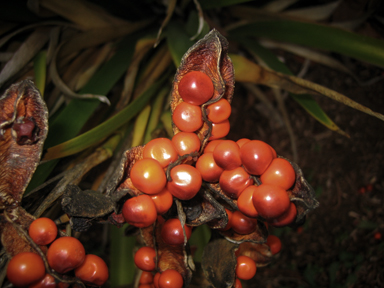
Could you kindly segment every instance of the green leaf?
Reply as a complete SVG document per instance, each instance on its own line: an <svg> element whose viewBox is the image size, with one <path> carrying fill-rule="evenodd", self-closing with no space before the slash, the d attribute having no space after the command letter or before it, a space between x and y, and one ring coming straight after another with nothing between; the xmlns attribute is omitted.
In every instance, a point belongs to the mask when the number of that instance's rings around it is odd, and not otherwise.
<svg viewBox="0 0 384 288"><path fill-rule="evenodd" d="M190 245L195 246L198 248L195 252L194 257L194 261L199 262L201 262L204 249L204 248L209 241L211 237L211 232L208 226L206 225L201 225L196 228L193 232L189 240Z"/></svg>
<svg viewBox="0 0 384 288"><path fill-rule="evenodd" d="M44 96L44 92L45 88L47 67L46 58L47 54L46 51L41 51L35 56L34 61L34 81L36 86L40 92L42 97Z"/></svg>
<svg viewBox="0 0 384 288"><path fill-rule="evenodd" d="M201 4L202 9L208 9L217 8L234 5L246 2L249 2L253 0L208 0L210 1L204 0L206 1L200 1L200 6Z"/></svg>
<svg viewBox="0 0 384 288"><path fill-rule="evenodd" d="M50 148L45 155L44 160L50 160L65 157L80 152L110 135L117 129L128 122L140 112L160 88L166 78L166 76L154 84L139 97L133 101L133 102L118 113L104 122L92 129L72 139Z"/></svg>
<svg viewBox="0 0 384 288"><path fill-rule="evenodd" d="M349 56L372 64L377 66L384 67L384 42L383 40L361 35L334 27L327 26L313 23L295 21L291 20L272 20L270 21L259 21L239 26L228 31L231 35L244 36L264 37L280 41L293 43L306 46L335 52Z"/></svg>
<svg viewBox="0 0 384 288"><path fill-rule="evenodd" d="M294 75L285 64L278 59L278 57L269 50L261 46L256 40L247 38L247 39L236 36L232 38L237 40L252 53L256 55L262 59L270 68L276 71L289 75ZM314 99L311 95L307 94L294 94L290 93L290 96L300 105L313 117L317 120L322 124L331 130L341 132L341 129L331 120Z"/></svg>
<svg viewBox="0 0 384 288"><path fill-rule="evenodd" d="M172 22L168 24L166 33L167 35L167 43L172 56L173 62L177 68L180 64L181 58L186 52L195 42L190 40L190 37L183 28L181 24L177 22Z"/></svg>

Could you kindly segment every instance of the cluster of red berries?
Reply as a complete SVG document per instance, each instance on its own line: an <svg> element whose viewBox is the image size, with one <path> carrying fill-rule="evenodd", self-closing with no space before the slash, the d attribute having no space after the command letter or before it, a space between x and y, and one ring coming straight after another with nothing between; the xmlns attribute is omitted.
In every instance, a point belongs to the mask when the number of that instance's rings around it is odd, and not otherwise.
<svg viewBox="0 0 384 288"><path fill-rule="evenodd" d="M49 245L46 255L46 259L51 269L58 273L63 275L72 271L77 278L87 284L101 286L108 280L108 268L103 259L96 255L90 254L86 254L84 247L78 239L69 236L57 237L58 230L56 224L49 218L42 217L35 220L31 223L28 232L30 237L37 245L44 246ZM7 268L7 278L14 286L19 287L41 288L46 287L57 287L64 288L69 287L69 284L57 281L51 274L46 273L45 263L39 254L32 252L23 252L14 256L10 261Z"/></svg>

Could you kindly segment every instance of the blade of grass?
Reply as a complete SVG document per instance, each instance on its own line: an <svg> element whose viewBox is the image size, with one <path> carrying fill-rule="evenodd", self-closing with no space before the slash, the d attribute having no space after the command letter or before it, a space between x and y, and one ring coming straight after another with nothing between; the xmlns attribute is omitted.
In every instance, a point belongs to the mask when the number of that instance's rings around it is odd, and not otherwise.
<svg viewBox="0 0 384 288"><path fill-rule="evenodd" d="M163 77L129 105L118 113L104 122L92 129L74 138L53 147L49 148L44 156L43 160L47 161L68 156L79 152L89 147L113 133L117 129L129 121L139 113L160 88L166 78L167 77Z"/></svg>
<svg viewBox="0 0 384 288"><path fill-rule="evenodd" d="M44 95L46 79L46 71L47 73L46 64L47 66L46 59L46 55L47 57L46 51L41 51L35 56L34 63L34 81L36 86L40 92L41 96L43 97Z"/></svg>
<svg viewBox="0 0 384 288"><path fill-rule="evenodd" d="M238 26L228 31L230 35L245 36L264 37L280 41L289 42L316 48L335 52L367 62L377 66L384 67L384 40L377 39L343 30L338 28L312 23L281 19L274 21L260 21Z"/></svg>
<svg viewBox="0 0 384 288"><path fill-rule="evenodd" d="M134 126L132 141L132 145L133 147L141 145L143 141L144 133L145 133L150 114L151 110L151 105L147 105L139 114L136 119Z"/></svg>
<svg viewBox="0 0 384 288"><path fill-rule="evenodd" d="M127 237L124 235L124 231L128 224L120 228L113 225L110 225L111 252L110 257L110 286L113 287L125 286L133 282L135 267L133 259L133 252L135 245L135 237Z"/></svg>
<svg viewBox="0 0 384 288"><path fill-rule="evenodd" d="M253 1L251 0L211 0L209 1L200 1L201 7L204 9L208 9L224 7L242 3Z"/></svg>
<svg viewBox="0 0 384 288"><path fill-rule="evenodd" d="M272 69L279 72L289 75L293 75L293 74L286 65L277 58L270 50L266 49L259 44L256 40L252 39L243 39L239 41L244 47L248 48L251 52L259 57ZM305 94L299 95L290 93L290 96L304 108L308 113L322 124L328 128L334 131L342 131L327 115L313 98L311 95Z"/></svg>

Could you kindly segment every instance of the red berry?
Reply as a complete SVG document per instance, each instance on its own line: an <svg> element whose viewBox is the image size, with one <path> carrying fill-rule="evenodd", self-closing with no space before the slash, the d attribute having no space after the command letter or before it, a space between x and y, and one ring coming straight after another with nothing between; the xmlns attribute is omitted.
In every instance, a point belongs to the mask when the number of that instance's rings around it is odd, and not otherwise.
<svg viewBox="0 0 384 288"><path fill-rule="evenodd" d="M247 256L239 256L237 257L236 276L240 279L245 280L249 280L253 278L255 276L256 272L256 265L255 261L251 258Z"/></svg>
<svg viewBox="0 0 384 288"><path fill-rule="evenodd" d="M253 184L253 180L247 172L242 167L238 167L232 170L227 170L223 171L220 177L219 182L221 188L226 195L234 199L237 199L242 191L247 187Z"/></svg>
<svg viewBox="0 0 384 288"><path fill-rule="evenodd" d="M213 157L217 165L225 170L231 170L241 166L242 162L240 156L240 149L236 142L235 142L231 140L224 140L216 146L213 152Z"/></svg>
<svg viewBox="0 0 384 288"><path fill-rule="evenodd" d="M244 235L250 234L256 230L257 220L255 219L249 218L239 211L234 211L232 217L231 222L232 228L236 233Z"/></svg>
<svg viewBox="0 0 384 288"><path fill-rule="evenodd" d="M28 231L29 235L36 244L41 245L47 245L54 241L57 236L57 227L53 220L52 220L48 218L42 217L33 221L30 226Z"/></svg>
<svg viewBox="0 0 384 288"><path fill-rule="evenodd" d="M209 152L210 153L205 153L201 155L198 159L196 163L196 167L199 171L201 175L203 180L207 182L218 182L221 174L224 170L216 164L216 163L213 157L213 153Z"/></svg>
<svg viewBox="0 0 384 288"><path fill-rule="evenodd" d="M278 218L273 220L270 222L272 226L277 227L281 227L286 226L292 223L295 219L297 215L297 210L295 204L294 205L291 201L288 211Z"/></svg>
<svg viewBox="0 0 384 288"><path fill-rule="evenodd" d="M236 277L234 288L242 288L242 286L241 281L237 278Z"/></svg>
<svg viewBox="0 0 384 288"><path fill-rule="evenodd" d="M171 169L170 175L172 180L167 183L167 188L172 195L177 198L181 200L188 200L194 197L199 191L201 187L202 183L202 178L200 172L194 167L186 164L178 165Z"/></svg>
<svg viewBox="0 0 384 288"><path fill-rule="evenodd" d="M139 248L137 252L135 253L134 258L135 265L140 269L144 271L153 271L156 267L156 252L154 248L146 246L142 246L144 247Z"/></svg>
<svg viewBox="0 0 384 288"><path fill-rule="evenodd" d="M178 85L178 90L179 94L184 101L194 105L202 105L213 97L214 87L212 81L208 75L202 72L198 71L191 71L183 76L180 81Z"/></svg>
<svg viewBox="0 0 384 288"><path fill-rule="evenodd" d="M164 222L164 224L161 230L161 235L164 241L165 242L170 245L180 245L184 243L184 235L182 226L180 220L175 218L171 218ZM192 232L192 228L186 225L185 224L184 229L186 234L187 240L190 238Z"/></svg>
<svg viewBox="0 0 384 288"><path fill-rule="evenodd" d="M280 252L281 250L282 244L280 240L277 236L273 235L269 235L267 238L266 245L268 245L272 254L274 255Z"/></svg>
<svg viewBox="0 0 384 288"><path fill-rule="evenodd" d="M212 154L214 150L217 145L223 141L225 140L211 140L213 141L209 141L207 145L206 145L204 149L204 153L212 152Z"/></svg>
<svg viewBox="0 0 384 288"><path fill-rule="evenodd" d="M158 281L159 285L159 288L182 288L183 286L183 279L181 275L178 271L171 269L169 269L161 273Z"/></svg>
<svg viewBox="0 0 384 288"><path fill-rule="evenodd" d="M237 200L237 205L240 211L245 215L249 217L257 217L258 213L253 204L253 199L252 201L254 191L256 190L256 186L252 185L250 185L242 191L240 195Z"/></svg>
<svg viewBox="0 0 384 288"><path fill-rule="evenodd" d="M157 217L157 212L156 207L151 197L147 195L138 195L140 196L133 197L129 199L125 202L123 206L122 211L123 216L127 223L140 228L147 227L151 225L156 221Z"/></svg>
<svg viewBox="0 0 384 288"><path fill-rule="evenodd" d="M154 283L155 288L159 288L159 279L161 274L160 273L156 273L154 276L153 285Z"/></svg>
<svg viewBox="0 0 384 288"><path fill-rule="evenodd" d="M229 117L231 113L231 107L230 103L225 99L223 98L218 101L214 103L207 106L207 115L209 120L214 123L219 123L229 118Z"/></svg>
<svg viewBox="0 0 384 288"><path fill-rule="evenodd" d="M42 259L38 254L30 252L23 252L14 256L10 261L7 268L7 278L14 286L18 287L22 287L27 286L35 282L43 279L46 273L44 263Z"/></svg>
<svg viewBox="0 0 384 288"><path fill-rule="evenodd" d="M83 282L99 286L103 285L108 279L109 275L108 267L107 266L103 259L96 255L88 254L85 258L84 262L78 267L75 270L75 276L83 281Z"/></svg>
<svg viewBox="0 0 384 288"><path fill-rule="evenodd" d="M157 213L159 214L163 214L167 212L171 207L173 203L173 197L171 193L169 192L167 188L164 188L160 193L153 195L151 195L151 197L156 207Z"/></svg>
<svg viewBox="0 0 384 288"><path fill-rule="evenodd" d="M51 244L47 252L47 259L50 267L59 273L63 274L68 272L76 268L82 264L85 258L85 251L84 247L80 241L73 237L67 236L58 238Z"/></svg>
<svg viewBox="0 0 384 288"><path fill-rule="evenodd" d="M282 158L275 158L271 163L264 173L260 177L260 179L263 184L269 184L278 186L286 190L292 187L295 181L296 175L294 170L291 164L286 160Z"/></svg>
<svg viewBox="0 0 384 288"><path fill-rule="evenodd" d="M186 132L193 132L199 129L203 125L202 114L200 106L196 106L185 102L180 102L175 109L172 116L172 119L174 123L181 131Z"/></svg>
<svg viewBox="0 0 384 288"><path fill-rule="evenodd" d="M253 203L260 216L268 220L275 219L281 216L289 210L290 204L290 200L285 190L277 186L266 184L262 184L256 187L253 196Z"/></svg>
<svg viewBox="0 0 384 288"><path fill-rule="evenodd" d="M193 153L193 152L197 152L200 150L201 142L197 134L190 132L180 132L173 136L172 141L173 144L176 150L180 156Z"/></svg>
<svg viewBox="0 0 384 288"><path fill-rule="evenodd" d="M209 138L210 141L222 138L228 135L228 134L230 130L230 123L228 119L218 123L212 123L212 130L211 135Z"/></svg>
<svg viewBox="0 0 384 288"><path fill-rule="evenodd" d="M139 284L152 284L154 279L154 277L152 273L147 271L142 271L139 282Z"/></svg>
<svg viewBox="0 0 384 288"><path fill-rule="evenodd" d="M225 231L226 231L232 228L232 224L231 223L233 215L232 211L229 210L225 208L225 210L227 214L228 220L227 225L223 228L218 230Z"/></svg>
<svg viewBox="0 0 384 288"><path fill-rule="evenodd" d="M163 168L167 167L170 163L175 162L178 158L178 154L171 140L167 138L157 138L148 142L145 146L143 150L143 158L151 158L157 160L159 163Z"/></svg>
<svg viewBox="0 0 384 288"><path fill-rule="evenodd" d="M273 153L270 147L267 143L257 140L253 140L244 144L240 149L240 154L243 166L247 172L253 175L259 175L263 174L270 164L274 158Z"/></svg>
<svg viewBox="0 0 384 288"><path fill-rule="evenodd" d="M150 158L146 159L143 159L136 161L132 168L130 172L130 177L133 185L138 189L144 193L149 194L156 194L162 191L166 184L167 180L163 168L158 161Z"/></svg>
<svg viewBox="0 0 384 288"><path fill-rule="evenodd" d="M28 288L56 288L57 286L56 282L54 277L49 274L46 274L43 279L28 286Z"/></svg>
<svg viewBox="0 0 384 288"><path fill-rule="evenodd" d="M244 144L249 142L250 141L252 140L245 138L243 138L238 140L235 142L239 145L240 149Z"/></svg>

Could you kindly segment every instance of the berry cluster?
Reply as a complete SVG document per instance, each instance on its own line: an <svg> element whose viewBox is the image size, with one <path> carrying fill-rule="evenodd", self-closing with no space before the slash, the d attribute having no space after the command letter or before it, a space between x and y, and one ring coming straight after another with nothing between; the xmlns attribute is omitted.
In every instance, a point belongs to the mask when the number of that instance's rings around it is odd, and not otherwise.
<svg viewBox="0 0 384 288"><path fill-rule="evenodd" d="M42 217L35 220L31 223L28 232L29 236L37 245L42 246L49 245L45 255L46 260L50 268L54 270L53 274L46 273L44 261L39 254L32 252L22 252L14 256L10 261L7 268L7 278L14 286L19 287L41 288L46 287L69 287L68 283L59 281L60 277L56 278L51 275L63 275L72 273L85 284L100 286L104 284L108 278L108 268L103 259L96 255L90 254L86 254L83 246L81 242L75 238L69 236L57 237L58 230L56 224L49 218Z"/></svg>

